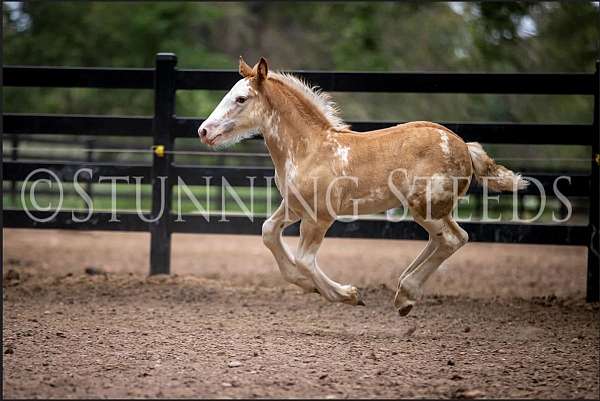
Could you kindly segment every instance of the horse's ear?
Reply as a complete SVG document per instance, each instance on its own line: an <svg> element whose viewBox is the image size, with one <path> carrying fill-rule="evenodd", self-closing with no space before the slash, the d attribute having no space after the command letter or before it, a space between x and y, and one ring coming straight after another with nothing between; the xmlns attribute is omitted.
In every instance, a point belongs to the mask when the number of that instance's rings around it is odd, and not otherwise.
<svg viewBox="0 0 600 401"><path fill-rule="evenodd" d="M267 79L268 73L268 65L266 60L262 57L261 57L259 61L255 67L256 71L256 79L258 83L259 83Z"/></svg>
<svg viewBox="0 0 600 401"><path fill-rule="evenodd" d="M241 55L240 54L239 61L239 72L241 76L245 78L249 77L253 75L253 71L251 67L244 61Z"/></svg>

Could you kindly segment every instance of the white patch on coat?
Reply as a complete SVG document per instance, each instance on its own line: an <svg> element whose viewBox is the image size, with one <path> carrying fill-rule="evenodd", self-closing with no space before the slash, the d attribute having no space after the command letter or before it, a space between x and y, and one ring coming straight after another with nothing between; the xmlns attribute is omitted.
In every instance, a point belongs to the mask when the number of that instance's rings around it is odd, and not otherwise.
<svg viewBox="0 0 600 401"><path fill-rule="evenodd" d="M293 182L297 175L297 168L293 161L291 157L286 158L285 167L286 181L289 183L293 183Z"/></svg>
<svg viewBox="0 0 600 401"><path fill-rule="evenodd" d="M438 133L439 133L441 138L440 145L445 156L448 157L450 156L449 140L448 135L445 131L441 130L438 129Z"/></svg>
<svg viewBox="0 0 600 401"><path fill-rule="evenodd" d="M334 152L337 157L339 161L339 165L341 166L341 174L345 176L347 175L347 168L349 164L349 159L350 147L342 145L335 136L329 133L328 140L332 142L334 148Z"/></svg>
<svg viewBox="0 0 600 401"><path fill-rule="evenodd" d="M431 178L431 200L434 202L442 201L446 200L452 196L452 190L446 190L447 182L452 182L449 178L442 174L436 172Z"/></svg>
<svg viewBox="0 0 600 401"><path fill-rule="evenodd" d="M279 147L280 139L280 132L279 134L280 126L281 121L279 113L278 114L275 110L271 110L267 115L265 119L265 132L267 132L270 137L274 139Z"/></svg>
<svg viewBox="0 0 600 401"><path fill-rule="evenodd" d="M284 150L284 146L282 139L285 135L285 125L281 123L281 117L279 111L272 109L268 109L262 105L252 110L252 120L260 122L259 133L262 133L264 139L275 146L280 150Z"/></svg>
<svg viewBox="0 0 600 401"><path fill-rule="evenodd" d="M336 153L342 162L343 163L346 165L347 165L348 161L349 150L350 148L346 146L339 146L336 151Z"/></svg>

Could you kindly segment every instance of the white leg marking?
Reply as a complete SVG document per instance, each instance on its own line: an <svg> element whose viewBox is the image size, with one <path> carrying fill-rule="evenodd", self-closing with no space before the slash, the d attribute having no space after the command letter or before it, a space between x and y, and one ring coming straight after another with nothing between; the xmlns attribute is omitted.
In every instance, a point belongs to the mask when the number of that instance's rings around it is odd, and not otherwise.
<svg viewBox="0 0 600 401"><path fill-rule="evenodd" d="M279 207L268 220L263 223L262 230L262 235L263 241L266 246L272 253L277 263L281 273L284 279L289 282L299 286L308 292L313 292L315 287L311 280L300 273L295 264L293 256L285 244L282 240L281 235L284 228L299 220L298 218L290 216L291 220L285 221L285 204L283 201Z"/></svg>
<svg viewBox="0 0 600 401"><path fill-rule="evenodd" d="M300 228L300 241L298 247L296 258L296 265L305 276L311 278L322 296L330 301L335 302L343 302L353 304L361 303L357 288L350 285L342 285L330 279L318 266L316 260L316 256L327 230L332 222L320 222L316 223L307 218L302 220Z"/></svg>

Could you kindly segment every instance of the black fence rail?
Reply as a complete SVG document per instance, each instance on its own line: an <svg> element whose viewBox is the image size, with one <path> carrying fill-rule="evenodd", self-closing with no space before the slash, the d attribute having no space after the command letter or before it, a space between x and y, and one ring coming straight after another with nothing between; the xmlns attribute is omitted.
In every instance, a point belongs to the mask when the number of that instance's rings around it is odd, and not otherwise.
<svg viewBox="0 0 600 401"><path fill-rule="evenodd" d="M28 161L8 160L3 163L3 180L22 181L36 169L46 168L65 180L70 180L78 169L84 167L92 170L91 182L97 182L99 176L139 176L143 183L152 184L152 208L149 213L68 211L36 212L39 221L32 220L25 210L11 209L2 211L5 227L125 231L149 231L151 235L150 274L170 273L171 233L205 233L260 234L264 217L249 218L238 214L186 214L182 216L172 213L171 192L179 176L188 184L205 184L203 177L211 176L216 182L225 177L231 185L248 185L252 176L256 185L265 185L273 175L272 167L190 166L174 163L171 152L177 138L193 138L202 119L178 118L175 113L175 94L177 90L227 90L240 78L236 71L194 70L178 70L176 55L159 53L154 69L132 69L4 66L4 85L16 87L73 87L154 90L154 116L114 116L23 114L8 113L3 116L3 132L14 135L28 134L151 137L155 146L164 146L165 155L154 154L152 164L49 161L45 160ZM599 228L600 110L600 62L594 74L377 73L347 72L292 71L327 91L443 93L594 95L593 124L557 124L440 122L459 134L465 140L487 143L540 145L545 144L585 145L590 147L591 174L569 174L571 182L558 185L564 196L580 196L589 199L589 223L584 225L488 223L461 223L473 241L577 245L588 246L587 300L598 301L600 284L599 253ZM426 232L412 221L392 222L384 219L371 218L347 222L337 221L328 232L328 236L361 238L426 239ZM387 127L403 121L350 121L354 130L363 131ZM554 181L560 174L537 173L531 176L540 180L547 192L551 192ZM167 177L167 191L164 209L161 214L161 177ZM286 229L286 234L297 234L297 224ZM86 181L88 175L82 174L81 181Z"/></svg>

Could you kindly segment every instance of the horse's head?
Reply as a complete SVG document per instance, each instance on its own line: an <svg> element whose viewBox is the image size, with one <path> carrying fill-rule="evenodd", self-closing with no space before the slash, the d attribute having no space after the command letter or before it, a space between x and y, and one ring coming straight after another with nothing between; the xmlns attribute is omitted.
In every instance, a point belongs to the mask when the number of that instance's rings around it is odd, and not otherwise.
<svg viewBox="0 0 600 401"><path fill-rule="evenodd" d="M258 132L262 118L261 107L262 101L260 87L267 78L268 74L268 66L266 60L261 57L258 63L252 68L240 56L239 65L239 72L242 77L225 96L207 119L201 125L198 130L198 134L202 142L212 147L223 147L231 145L245 138L252 136Z"/></svg>

